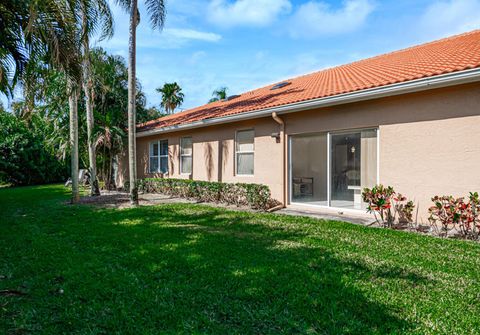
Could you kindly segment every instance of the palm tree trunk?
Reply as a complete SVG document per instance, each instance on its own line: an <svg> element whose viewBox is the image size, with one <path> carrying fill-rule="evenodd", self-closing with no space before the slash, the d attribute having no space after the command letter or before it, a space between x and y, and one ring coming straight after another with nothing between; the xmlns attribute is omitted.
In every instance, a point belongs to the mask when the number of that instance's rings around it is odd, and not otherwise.
<svg viewBox="0 0 480 335"><path fill-rule="evenodd" d="M78 178L79 174L78 139L78 102L77 89L70 79L68 83L69 95L69 106L70 128L70 136L71 158L71 169L72 191L72 203L77 203L79 200L79 182Z"/></svg>
<svg viewBox="0 0 480 335"><path fill-rule="evenodd" d="M109 155L109 163L108 180L109 190L110 190L114 189L112 183L112 170L113 160L112 155L110 150Z"/></svg>
<svg viewBox="0 0 480 335"><path fill-rule="evenodd" d="M136 166L136 139L135 135L136 131L136 108L135 104L136 90L136 29L138 21L138 17L137 0L131 0L130 13L130 28L129 51L128 82L128 144L129 166L130 199L131 205L138 205L138 192L136 179L137 175Z"/></svg>
<svg viewBox="0 0 480 335"><path fill-rule="evenodd" d="M93 112L92 89L91 67L90 60L90 55L88 35L84 34L83 42L84 46L83 82L83 87L85 95L87 130L87 141L89 160L91 196L99 196L100 194L97 177L95 144L93 142L93 137L94 117ZM84 14L84 25L86 24Z"/></svg>

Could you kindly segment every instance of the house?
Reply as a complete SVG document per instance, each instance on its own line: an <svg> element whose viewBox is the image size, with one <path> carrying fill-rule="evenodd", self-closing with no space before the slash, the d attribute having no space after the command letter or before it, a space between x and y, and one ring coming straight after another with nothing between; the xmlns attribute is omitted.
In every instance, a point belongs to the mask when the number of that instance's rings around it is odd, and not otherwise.
<svg viewBox="0 0 480 335"><path fill-rule="evenodd" d="M229 182L261 183L269 186L273 197L286 205L328 207L345 210L362 210L361 189L379 183L390 185L419 204L420 217L426 218L432 195L466 196L469 191L480 191L480 29L436 41L290 79L212 103L138 125L137 132L137 162L138 178L153 177L167 177Z"/></svg>

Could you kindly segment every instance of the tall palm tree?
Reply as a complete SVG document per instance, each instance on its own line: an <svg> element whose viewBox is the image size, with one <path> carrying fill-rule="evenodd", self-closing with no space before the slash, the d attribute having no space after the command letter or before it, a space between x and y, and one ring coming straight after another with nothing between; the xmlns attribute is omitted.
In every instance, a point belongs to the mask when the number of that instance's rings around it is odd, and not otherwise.
<svg viewBox="0 0 480 335"><path fill-rule="evenodd" d="M227 98L227 94L228 88L226 87L222 87L217 89L212 93L212 97L213 96L209 101L209 103L215 102L217 101L224 100Z"/></svg>
<svg viewBox="0 0 480 335"><path fill-rule="evenodd" d="M138 8L138 0L116 0L116 2L129 12L130 16L129 56L128 69L128 93L128 145L129 171L130 201L132 205L138 205L138 196L136 162L136 108L135 104L136 86L136 30L137 26L140 22L140 14ZM150 19L150 23L153 29L162 29L164 25L166 15L165 0L144 0Z"/></svg>
<svg viewBox="0 0 480 335"><path fill-rule="evenodd" d="M72 62L72 52L75 48L75 29L71 28L74 21L74 15L69 9L68 0L44 0L40 1L26 0L22 1L14 0L1 0L0 6L0 92L11 96L14 88L18 81L27 82L24 77L27 65L32 59L39 60L49 65L65 69L70 74L80 73L79 63Z"/></svg>
<svg viewBox="0 0 480 335"><path fill-rule="evenodd" d="M67 76L67 86L69 97L70 131L71 165L72 195L72 202L75 203L79 201L79 185L78 176L79 164L78 141L78 99L80 88L79 82L82 82L86 93L86 99L89 104L87 111L87 118L89 157L91 168L93 165L93 174L94 178L91 178L92 194L98 194L98 184L96 181L95 153L93 139L93 112L91 108L91 91L88 84L91 74L89 56L89 37L98 32L98 29L102 29L102 33L101 37L113 35L113 21L111 13L106 0L66 0L68 9L74 19L72 25L75 32L74 49L71 56L73 62L83 65L84 80L82 80L81 72L78 76Z"/></svg>
<svg viewBox="0 0 480 335"><path fill-rule="evenodd" d="M184 95L180 86L175 82L173 83L166 83L161 87L156 89L156 91L162 94L162 100L161 105L165 110L168 114L172 114L176 108L182 104L184 99Z"/></svg>
<svg viewBox="0 0 480 335"><path fill-rule="evenodd" d="M89 161L91 196L96 196L100 195L99 187L97 178L96 157L96 148L93 136L94 121L93 102L93 82L91 66L90 51L90 36L96 33L98 29L102 30L101 38L110 37L113 35L113 17L109 7L108 1L104 0L98 0L94 1L88 0L81 0L80 6L81 14L81 43L83 47L82 51L83 65L83 88L85 96L85 100L87 127L87 141Z"/></svg>

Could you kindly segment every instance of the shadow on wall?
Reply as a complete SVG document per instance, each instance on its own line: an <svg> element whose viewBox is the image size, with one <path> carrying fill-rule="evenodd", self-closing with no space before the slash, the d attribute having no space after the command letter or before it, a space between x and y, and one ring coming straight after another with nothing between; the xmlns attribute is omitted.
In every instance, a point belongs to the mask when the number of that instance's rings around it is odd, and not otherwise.
<svg viewBox="0 0 480 335"><path fill-rule="evenodd" d="M222 175L224 170L225 172L228 156L229 158L230 153L229 144L228 140L222 140L221 143L222 149L221 147L222 156L221 154L222 160L222 164L218 166L221 166L222 173Z"/></svg>
<svg viewBox="0 0 480 335"><path fill-rule="evenodd" d="M176 145L172 146L169 146L169 175L172 176L175 172L175 162L178 161L178 146Z"/></svg>
<svg viewBox="0 0 480 335"><path fill-rule="evenodd" d="M205 165L207 176L208 181L212 181L213 169L214 171L213 148L211 142L207 142L205 143L204 144L204 151Z"/></svg>
<svg viewBox="0 0 480 335"><path fill-rule="evenodd" d="M143 151L143 155L140 158L140 166L137 166L137 175L138 173L139 168L143 170L143 175L146 175L150 173L149 168L149 149L150 151L149 147L147 150ZM138 149L137 151L137 156L138 154Z"/></svg>
<svg viewBox="0 0 480 335"><path fill-rule="evenodd" d="M99 266L97 277L87 277L85 286L112 271L119 277L115 284L115 297L106 295L102 304L114 314L121 314L123 306L119 301L142 301L142 309L132 310L124 325L141 323L144 311L149 311L160 321L173 315L182 322L159 322L157 331L182 332L187 324L189 330L216 333L243 333L247 330L258 333L400 333L415 326L395 316L398 312L365 296L352 282L369 282L372 276L376 278L402 280L421 285L425 278L390 265L376 267L357 260L340 259L327 244L320 242L314 248L303 239L307 236L300 223L297 228L272 227L247 214L233 214L210 208L197 206L194 210L177 206L164 206L122 210L99 210L95 216L96 224L78 227L83 235L95 236L90 247L95 251L95 264L119 264L112 270L111 266ZM83 259L84 255L76 249L68 249L72 260Z"/></svg>

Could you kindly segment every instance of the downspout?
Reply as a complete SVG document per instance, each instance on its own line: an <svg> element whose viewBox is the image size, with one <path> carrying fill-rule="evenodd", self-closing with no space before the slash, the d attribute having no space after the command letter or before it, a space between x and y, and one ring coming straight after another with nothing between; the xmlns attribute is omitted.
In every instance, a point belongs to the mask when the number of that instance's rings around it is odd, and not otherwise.
<svg viewBox="0 0 480 335"><path fill-rule="evenodd" d="M287 203L287 184L288 182L286 176L287 178L287 173L286 169L287 159L286 157L287 153L286 139L285 132L285 124L284 120L279 117L276 112L273 112L272 115L273 120L277 122L280 126L280 142L282 145L282 157L283 183L282 181L283 189L283 207L286 207Z"/></svg>

